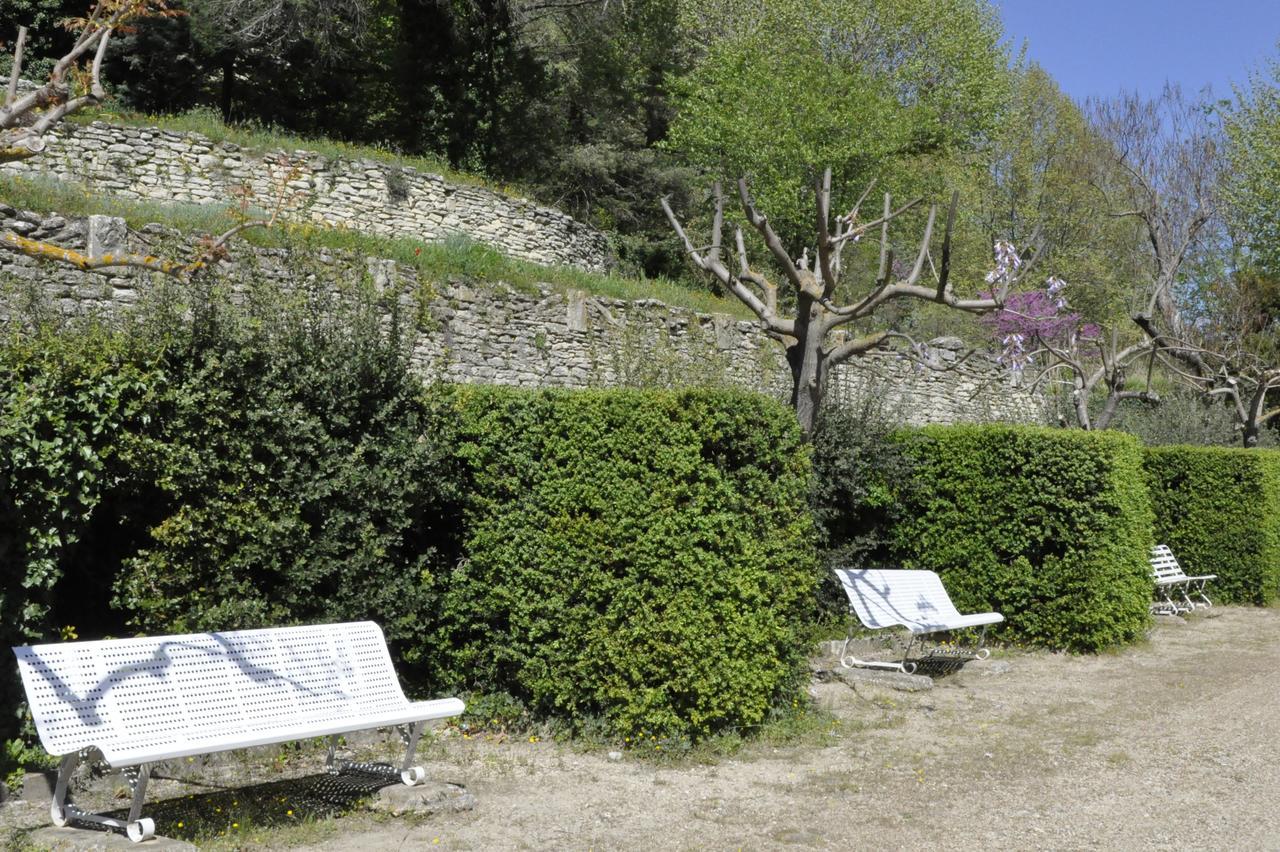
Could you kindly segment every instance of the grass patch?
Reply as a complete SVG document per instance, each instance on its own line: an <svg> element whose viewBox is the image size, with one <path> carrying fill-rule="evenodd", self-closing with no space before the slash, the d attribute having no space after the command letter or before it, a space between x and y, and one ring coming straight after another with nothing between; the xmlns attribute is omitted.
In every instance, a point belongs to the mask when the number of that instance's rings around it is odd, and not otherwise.
<svg viewBox="0 0 1280 852"><path fill-rule="evenodd" d="M424 285L450 281L480 286L503 283L525 293L536 293L542 284L560 292L579 290L601 297L628 300L655 299L672 306L704 313L720 313L746 319L751 315L739 302L720 298L706 291L692 290L668 279L648 279L593 273L566 266L546 267L509 257L494 248L460 236L436 243L405 237L390 237L310 224L282 224L270 229L250 229L238 238L254 246L302 251L329 250L390 259L416 269ZM15 207L72 216L95 214L119 216L135 229L149 223L160 223L187 233L222 233L238 223L228 207L184 203L169 204L86 193L80 186L55 180L0 177L0 199Z"/></svg>
<svg viewBox="0 0 1280 852"><path fill-rule="evenodd" d="M483 176L454 170L444 160L428 155L407 155L389 148L375 145L360 145L319 137L299 136L273 126L252 122L230 125L224 123L219 112L210 108L197 108L183 113L158 115L115 111L104 109L79 111L67 117L68 122L86 125L98 120L115 125L158 129L182 133L198 133L217 143L231 143L251 153L264 154L278 150L314 152L327 158L345 160L366 159L442 176L451 182L485 187L504 194L526 196L531 195L519 187L494 181Z"/></svg>

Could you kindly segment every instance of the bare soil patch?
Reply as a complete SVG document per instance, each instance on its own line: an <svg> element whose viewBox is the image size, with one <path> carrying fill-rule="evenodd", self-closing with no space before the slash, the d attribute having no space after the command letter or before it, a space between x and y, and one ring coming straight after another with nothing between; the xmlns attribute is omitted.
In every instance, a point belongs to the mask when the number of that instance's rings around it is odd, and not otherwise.
<svg viewBox="0 0 1280 852"><path fill-rule="evenodd" d="M905 694L872 684L814 683L813 699L838 722L822 741L778 748L756 745L714 765L664 765L625 754L621 760L555 743L452 737L440 738L424 755L429 778L464 785L478 800L475 810L407 820L354 811L301 831L275 830L229 844L234 848L288 848L314 850L517 849L764 849L768 848L1109 849L1215 848L1280 850L1280 609L1216 608L1203 617L1157 624L1146 644L1114 654L1088 656L1003 652L938 681L933 690ZM267 780L252 769L239 773L244 785Z"/></svg>

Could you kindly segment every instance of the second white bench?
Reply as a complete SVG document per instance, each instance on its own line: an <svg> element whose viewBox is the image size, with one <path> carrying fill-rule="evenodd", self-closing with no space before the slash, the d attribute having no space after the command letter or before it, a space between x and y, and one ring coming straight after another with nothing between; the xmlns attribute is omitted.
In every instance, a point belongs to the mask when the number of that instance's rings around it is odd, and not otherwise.
<svg viewBox="0 0 1280 852"><path fill-rule="evenodd" d="M948 657L952 659L985 659L991 652L983 647L986 626L1004 621L1004 616L996 612L962 615L956 610L937 573L925 570L878 569L835 569L836 573L849 600L851 615L855 614L864 626L871 629L903 627L911 633L901 662L894 663L865 661L846 654L852 631L841 653L841 664L848 668L859 666L894 669L909 673L916 671L917 661L911 659L912 648L921 637L932 633L978 627L983 629L975 648L969 649L933 649L927 657Z"/></svg>

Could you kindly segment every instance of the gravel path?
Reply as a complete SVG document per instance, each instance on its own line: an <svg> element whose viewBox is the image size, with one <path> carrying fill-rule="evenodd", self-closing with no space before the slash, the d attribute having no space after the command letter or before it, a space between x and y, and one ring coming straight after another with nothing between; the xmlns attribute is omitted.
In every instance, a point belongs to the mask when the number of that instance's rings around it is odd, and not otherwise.
<svg viewBox="0 0 1280 852"><path fill-rule="evenodd" d="M840 721L826 743L774 748L757 743L737 758L706 766L665 766L626 757L619 761L551 743L448 738L429 749L428 777L463 784L479 801L475 810L413 821L352 812L308 832L276 833L232 848L290 848L332 852L440 849L1126 849L1280 849L1280 610L1276 609L1216 608L1207 616L1158 624L1147 644L1119 653L1088 657L1005 652L942 680L930 692L904 693L869 684L814 683L813 698Z"/></svg>
<svg viewBox="0 0 1280 852"><path fill-rule="evenodd" d="M475 811L435 818L415 829L372 823L357 837L360 849L760 849L786 847L824 849L1158 849L1167 848L1280 849L1280 610L1223 608L1184 624L1160 623L1147 644L1121 653L1090 657L1014 653L972 665L924 693L900 693L866 685L820 684L814 696L843 722L829 745L769 750L709 767L666 769L627 760L618 763L549 745L521 743L455 749L435 770L467 785L480 802ZM348 849L355 835L309 847L318 850Z"/></svg>

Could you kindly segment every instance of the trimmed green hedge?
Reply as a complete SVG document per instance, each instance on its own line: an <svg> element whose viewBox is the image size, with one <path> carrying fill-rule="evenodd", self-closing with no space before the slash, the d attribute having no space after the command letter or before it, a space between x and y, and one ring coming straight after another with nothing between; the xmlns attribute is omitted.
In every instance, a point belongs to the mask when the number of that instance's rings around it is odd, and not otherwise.
<svg viewBox="0 0 1280 852"><path fill-rule="evenodd" d="M473 498L467 512L466 561L450 576L444 598L444 626L438 646L446 684L514 695L542 717L558 718L575 727L591 724L614 735L688 739L759 724L773 708L797 697L804 673L804 644L798 635L816 584L813 525L807 505L810 459L792 412L764 397L732 391L534 391L468 386L454 391L461 451L473 475Z"/></svg>
<svg viewBox="0 0 1280 852"><path fill-rule="evenodd" d="M1210 585L1209 592L1214 601L1265 604L1274 601L1280 588L1280 451L1174 446L1149 448L1145 455L1146 478L1154 509L1157 542L1169 545L1187 572L1217 574L1219 578Z"/></svg>
<svg viewBox="0 0 1280 852"><path fill-rule="evenodd" d="M893 534L903 567L937 570L961 611L997 610L1005 615L1004 638L1059 649L1094 651L1138 638L1148 624L1152 587L1148 572L1152 514L1142 475L1142 450L1130 436L1011 426L936 426L898 434L915 468L910 487L902 490L905 506Z"/></svg>

